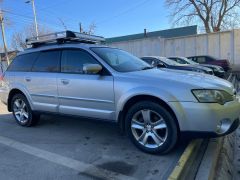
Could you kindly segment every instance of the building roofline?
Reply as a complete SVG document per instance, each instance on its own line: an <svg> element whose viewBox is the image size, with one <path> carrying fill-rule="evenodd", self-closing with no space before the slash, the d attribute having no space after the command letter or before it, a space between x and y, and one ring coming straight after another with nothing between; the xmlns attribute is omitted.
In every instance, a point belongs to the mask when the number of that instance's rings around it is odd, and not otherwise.
<svg viewBox="0 0 240 180"><path fill-rule="evenodd" d="M125 41L135 40L144 38L155 37L170 38L182 36L195 35L197 34L197 25L193 25L195 26L178 27L180 28L167 29L158 31L147 32L146 35L144 32L142 33L135 34L122 36L116 37L106 38L106 43L111 43Z"/></svg>

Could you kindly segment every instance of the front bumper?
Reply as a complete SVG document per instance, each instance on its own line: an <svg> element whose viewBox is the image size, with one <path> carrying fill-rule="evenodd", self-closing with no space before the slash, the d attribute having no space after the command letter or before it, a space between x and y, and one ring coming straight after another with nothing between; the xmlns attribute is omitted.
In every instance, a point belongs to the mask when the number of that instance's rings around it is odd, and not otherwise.
<svg viewBox="0 0 240 180"><path fill-rule="evenodd" d="M235 131L239 126L240 121L239 118L235 120L234 120L230 127L225 133L221 134L219 134L215 132L199 131L181 131L181 136L185 138L213 138L222 136L227 135Z"/></svg>
<svg viewBox="0 0 240 180"><path fill-rule="evenodd" d="M240 108L240 104L239 100L235 99L234 101L228 102L222 105L215 103L209 103L187 102L171 102L170 105L173 109L175 113L179 123L179 127L181 132L188 132L205 135L213 137L226 135L234 131L239 125Z"/></svg>

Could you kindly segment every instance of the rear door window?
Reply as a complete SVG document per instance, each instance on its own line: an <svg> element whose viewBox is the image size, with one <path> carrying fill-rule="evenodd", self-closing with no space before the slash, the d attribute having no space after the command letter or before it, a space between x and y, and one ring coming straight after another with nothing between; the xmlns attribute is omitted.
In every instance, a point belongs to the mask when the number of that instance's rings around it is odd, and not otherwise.
<svg viewBox="0 0 240 180"><path fill-rule="evenodd" d="M39 54L37 51L36 53L32 53L20 55L15 58L14 59L12 63L10 65L8 69L8 71L14 71L27 72L31 71L31 69L35 61Z"/></svg>
<svg viewBox="0 0 240 180"><path fill-rule="evenodd" d="M55 50L51 51L46 51L40 52L40 53L36 61L33 66L32 71L37 72L60 72L60 63L61 51L59 50Z"/></svg>

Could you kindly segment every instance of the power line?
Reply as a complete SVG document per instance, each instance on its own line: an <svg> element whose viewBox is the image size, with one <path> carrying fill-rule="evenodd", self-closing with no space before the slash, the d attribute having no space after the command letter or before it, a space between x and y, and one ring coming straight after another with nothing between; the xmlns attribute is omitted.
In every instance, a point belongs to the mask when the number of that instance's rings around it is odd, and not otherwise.
<svg viewBox="0 0 240 180"><path fill-rule="evenodd" d="M116 18L118 18L120 16L127 14L127 13L140 7L146 3L152 0L145 0L141 2L135 6L129 8L111 17L105 20L101 21L97 23L96 24L96 25L104 23Z"/></svg>
<svg viewBox="0 0 240 180"><path fill-rule="evenodd" d="M37 8L38 13L39 11L45 14L45 12L48 19L50 15L52 17L53 17L57 20L59 20L59 18L63 19L61 18L63 17L58 17L60 16L56 13L52 11L49 12L48 9L46 12L46 9L53 8L51 7L56 7L60 5L64 5L67 4L63 2L67 2L67 3L71 1L69 0L63 0L57 3L54 3L51 5L50 6ZM69 16L65 16L67 15L64 16L68 18L67 19L66 21L71 21L75 23L80 21L78 20L80 19L75 19ZM26 13L20 15L25 16L31 13L30 11L26 14ZM44 21L46 20L45 18Z"/></svg>
<svg viewBox="0 0 240 180"><path fill-rule="evenodd" d="M13 18L19 21L15 21L16 24L25 24L23 25L28 24L33 22L33 21L29 19L24 18L17 16ZM46 24L47 23L42 24L44 23L38 23L42 26L45 26ZM55 28L57 28L57 27L50 24L47 25ZM60 24L59 27L58 29L60 29Z"/></svg>
<svg viewBox="0 0 240 180"><path fill-rule="evenodd" d="M56 3L54 3L49 6L41 8L42 7L38 8L38 12L40 10L50 9L48 8L56 7L60 5L63 5L64 4L65 6L64 2L68 2L71 0L64 0L60 1L59 3L59 1Z"/></svg>
<svg viewBox="0 0 240 180"><path fill-rule="evenodd" d="M11 15L14 15L15 16L24 18L26 20L30 20L29 23L30 21L33 22L33 18L32 17L20 14L7 10L2 10L2 11ZM60 25L54 24L54 26L52 22L50 23L51 22L46 23L46 21L44 22L42 22L41 18L40 20L41 22L38 24L45 25L49 25L53 27L58 26L60 27Z"/></svg>

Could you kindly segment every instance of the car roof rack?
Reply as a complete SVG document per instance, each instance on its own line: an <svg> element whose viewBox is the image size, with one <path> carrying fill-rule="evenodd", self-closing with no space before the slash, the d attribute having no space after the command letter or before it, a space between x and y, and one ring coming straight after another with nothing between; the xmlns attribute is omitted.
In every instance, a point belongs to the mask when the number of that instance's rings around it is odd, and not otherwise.
<svg viewBox="0 0 240 180"><path fill-rule="evenodd" d="M95 44L105 42L105 38L100 36L90 35L88 34L75 32L67 30L68 31L66 31L51 33L39 36L31 37L26 39L26 44L31 46L33 47L37 47L41 45L55 43L62 44L68 42L78 42L91 44Z"/></svg>

